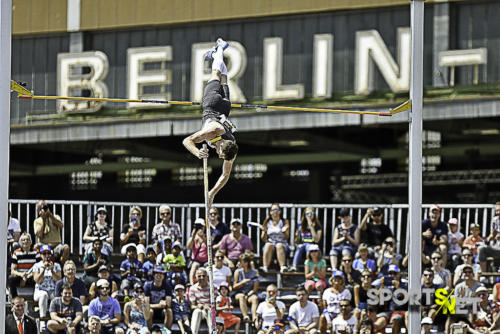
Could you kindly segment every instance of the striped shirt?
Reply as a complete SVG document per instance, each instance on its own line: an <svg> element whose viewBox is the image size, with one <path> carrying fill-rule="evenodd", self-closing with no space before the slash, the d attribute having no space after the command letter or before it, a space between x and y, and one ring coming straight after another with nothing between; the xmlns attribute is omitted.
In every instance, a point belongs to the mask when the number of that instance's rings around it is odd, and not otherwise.
<svg viewBox="0 0 500 334"><path fill-rule="evenodd" d="M32 268L35 263L41 260L39 252L36 249L32 248L28 251L25 251L21 248L17 248L14 252L12 256L12 264L16 264L18 272L26 272Z"/></svg>
<svg viewBox="0 0 500 334"><path fill-rule="evenodd" d="M200 287L198 282L190 288L189 295L189 300L191 304L198 305L209 305L210 303L210 286L208 285L204 288ZM215 298L217 295L217 291L218 290L214 289Z"/></svg>

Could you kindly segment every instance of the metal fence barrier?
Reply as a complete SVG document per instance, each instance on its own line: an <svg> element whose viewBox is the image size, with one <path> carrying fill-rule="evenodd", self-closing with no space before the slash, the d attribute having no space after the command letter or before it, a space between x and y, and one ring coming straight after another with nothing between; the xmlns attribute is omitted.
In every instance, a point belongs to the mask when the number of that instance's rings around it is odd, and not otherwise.
<svg viewBox="0 0 500 334"><path fill-rule="evenodd" d="M64 225L62 238L63 242L70 245L71 253L82 255L83 237L86 227L95 217L97 208L104 206L108 213L108 221L114 229L114 251L119 252L120 233L123 226L128 223L130 209L137 204L142 210L141 225L147 230L147 242L151 242L151 233L154 225L160 222L159 207L162 203L141 203L46 200L52 212L61 216ZM342 208L350 209L353 223L359 226L367 208L378 207L384 210L383 222L390 227L397 241L397 252L406 254L409 237L408 204L381 205L375 204L364 205L356 204L280 204L282 211L282 217L290 221L290 233L289 244L294 250L294 236L302 217L303 212L306 207L313 207L322 224L323 232L321 243L323 254L328 255L332 244L334 226L339 225L338 211ZM235 218L239 218L243 223L243 233L249 236L253 242L255 254L260 257L263 245L258 227L246 224L252 222L262 223L268 214L271 204L266 203L256 204L215 204L219 210L222 222L228 223ZM441 210L441 220L447 222L451 217L459 219L460 229L467 237L469 231L469 225L473 223L481 225L483 237L489 233L490 222L494 215L494 204L440 204ZM172 221L180 223L184 246L191 232L192 224L197 217L204 217L204 204L168 204L172 209ZM8 202L13 217L19 220L22 231L26 231L35 237L33 223L37 217L36 206L37 200L23 200L13 199ZM427 217L431 204L425 204L422 209L423 217Z"/></svg>

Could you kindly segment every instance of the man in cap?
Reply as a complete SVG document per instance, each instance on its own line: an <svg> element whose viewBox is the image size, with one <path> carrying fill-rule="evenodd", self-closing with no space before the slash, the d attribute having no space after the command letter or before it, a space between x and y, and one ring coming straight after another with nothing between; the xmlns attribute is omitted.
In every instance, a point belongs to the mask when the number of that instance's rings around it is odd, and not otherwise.
<svg viewBox="0 0 500 334"><path fill-rule="evenodd" d="M448 222L448 260L450 260L452 264L451 268L455 268L458 264L462 251L462 246L465 238L463 234L459 231L458 220L457 218L451 218Z"/></svg>
<svg viewBox="0 0 500 334"><path fill-rule="evenodd" d="M438 250L443 257L443 267L446 267L447 245L447 241L448 227L444 222L440 221L441 209L437 204L431 206L429 213L429 218L424 219L422 225L422 233L424 245L423 252L426 256L430 256L432 252Z"/></svg>
<svg viewBox="0 0 500 334"><path fill-rule="evenodd" d="M383 209L376 207L367 210L361 221L360 225L360 229L362 233L362 238L368 246L371 253L378 251L384 240L389 237L393 237L393 234L389 227L383 223Z"/></svg>
<svg viewBox="0 0 500 334"><path fill-rule="evenodd" d="M231 222L231 233L224 236L221 241L219 245L218 249L226 252L226 256L232 263L235 266L239 260L241 254L245 253L246 250L253 251L253 247L252 242L249 237L241 233L242 224L240 219L235 218Z"/></svg>
<svg viewBox="0 0 500 334"><path fill-rule="evenodd" d="M48 245L42 245L40 248L41 260L32 267L33 277L36 284L35 287L34 300L39 303L40 313L40 317L43 318L47 316L47 310L49 305L49 301L54 298L54 292L57 281L61 279L62 274L60 264L52 260L52 248Z"/></svg>
<svg viewBox="0 0 500 334"><path fill-rule="evenodd" d="M116 282L111 279L110 278L110 272L107 266L103 265L99 268L98 273L98 280L103 279L107 280L110 285L111 289L110 296L114 298L118 295L118 286ZM98 290L96 284L96 282L93 282L89 289L89 300L93 300L97 295Z"/></svg>
<svg viewBox="0 0 500 334"><path fill-rule="evenodd" d="M228 181L234 161L238 152L238 147L234 136L232 132L235 130L234 126L227 118L229 115L231 104L229 100L229 88L227 84L227 69L223 59L223 51L228 47L228 43L220 38L216 41L217 46L207 54L206 60L213 60L212 65L212 73L205 87L202 103L203 113L202 121L203 121L202 129L184 139L183 144L193 155L200 159L208 158L209 154L207 149L198 149L195 144L206 141L208 145L216 149L219 158L224 160L222 169L222 173L215 185L209 192L209 204L211 205L215 196L218 192Z"/></svg>
<svg viewBox="0 0 500 334"><path fill-rule="evenodd" d="M150 307L153 314L153 320L155 323L159 319L161 319L165 326L170 329L172 325L173 316L171 306L171 302L172 288L169 281L165 280L166 273L162 266L157 265L153 269L153 281L145 282L144 289L145 294L150 300Z"/></svg>
<svg viewBox="0 0 500 334"><path fill-rule="evenodd" d="M98 291L98 298L93 299L90 303L88 313L89 317L98 316L101 320L101 334L124 334L123 329L119 325L121 318L121 309L118 301L115 299L109 296L111 287L108 281L104 279L99 279L96 284Z"/></svg>

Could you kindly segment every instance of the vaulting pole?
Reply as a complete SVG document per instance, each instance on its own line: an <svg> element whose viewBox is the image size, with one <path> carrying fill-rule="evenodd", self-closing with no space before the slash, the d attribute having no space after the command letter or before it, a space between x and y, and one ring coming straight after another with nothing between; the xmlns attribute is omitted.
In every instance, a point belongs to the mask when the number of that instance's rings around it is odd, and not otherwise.
<svg viewBox="0 0 500 334"><path fill-rule="evenodd" d="M423 87L423 43L424 21L424 0L411 0L411 41L412 45L410 94L411 106L411 112L409 114L409 221L408 219L410 231L409 236L409 295L414 296L420 294L421 284L422 229L421 210L422 212L422 130L423 126L422 111ZM415 305L410 305L409 322L408 327L408 333L420 333L421 329L421 318L420 307Z"/></svg>
<svg viewBox="0 0 500 334"><path fill-rule="evenodd" d="M0 159L0 216L5 220L8 216L8 200L9 178L9 160L10 126L10 88L11 66L11 40L12 18L12 0L1 0L0 11L0 101L1 105L0 110L0 151L2 155L2 159ZM0 333L5 333L5 316L6 286L7 254L7 229L4 222L4 228L0 228L0 240L4 240L0 245L0 266L1 270L0 279Z"/></svg>
<svg viewBox="0 0 500 334"><path fill-rule="evenodd" d="M207 243L208 265L208 269L210 292L210 297L211 327L208 331L215 334L217 333L216 320L215 296L214 292L213 275L213 269L212 246L212 242L209 219L209 212L210 208L209 197L209 191L208 168L208 158L204 158L203 161L204 190L205 208L205 213L206 217L205 220ZM203 150L207 150L207 145L203 143Z"/></svg>

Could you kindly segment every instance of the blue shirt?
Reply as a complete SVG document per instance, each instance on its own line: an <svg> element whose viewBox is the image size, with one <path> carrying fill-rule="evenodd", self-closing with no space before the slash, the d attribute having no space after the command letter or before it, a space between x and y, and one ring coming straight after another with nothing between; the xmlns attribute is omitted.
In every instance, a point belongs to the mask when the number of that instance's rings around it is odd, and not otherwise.
<svg viewBox="0 0 500 334"><path fill-rule="evenodd" d="M115 314L121 314L121 311L119 303L117 300L109 296L107 302L101 302L100 298L96 298L92 300L89 306L88 315L89 317L95 315L102 319L110 318L111 319L115 318Z"/></svg>
<svg viewBox="0 0 500 334"><path fill-rule="evenodd" d="M143 271L142 267L142 263L138 260L136 259L131 262L128 258L121 263L120 270L122 271L126 271L130 269L130 274L129 274L125 277L124 278L131 280L139 279L138 275L139 276L142 276Z"/></svg>
<svg viewBox="0 0 500 334"><path fill-rule="evenodd" d="M146 261L143 265L142 267L144 275L144 279L145 278L147 282L153 281L153 269L155 265L156 264L149 261Z"/></svg>
<svg viewBox="0 0 500 334"><path fill-rule="evenodd" d="M358 259L354 260L353 265L353 269L358 269L356 270L362 271L366 269L368 269L375 273L376 269L376 262L372 259L367 259L366 263L366 267L363 263L359 257Z"/></svg>
<svg viewBox="0 0 500 334"><path fill-rule="evenodd" d="M71 284L71 288L73 292L73 296L78 299L82 296L88 296L88 293L85 284L81 279L77 278L76 277L72 286ZM67 283L67 281L66 277L63 277L62 279L56 282L55 289L55 296L60 298L62 290L62 286Z"/></svg>
<svg viewBox="0 0 500 334"><path fill-rule="evenodd" d="M165 279L160 287L155 286L153 281L147 282L145 283L144 287L144 291L146 296L150 297L150 303L153 304L158 304L161 300L165 300L165 297L173 295L172 294L172 288L170 284L167 284Z"/></svg>
<svg viewBox="0 0 500 334"><path fill-rule="evenodd" d="M177 299L178 298L173 298L172 303L172 310L175 318L177 319L182 318L185 316L189 317L190 311L190 307L189 303L187 299L184 299L183 303L179 303Z"/></svg>

